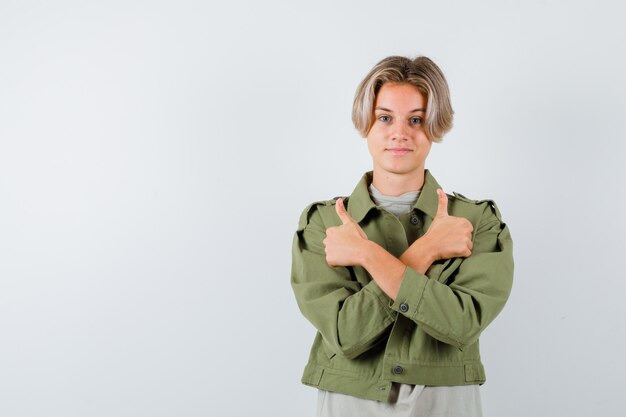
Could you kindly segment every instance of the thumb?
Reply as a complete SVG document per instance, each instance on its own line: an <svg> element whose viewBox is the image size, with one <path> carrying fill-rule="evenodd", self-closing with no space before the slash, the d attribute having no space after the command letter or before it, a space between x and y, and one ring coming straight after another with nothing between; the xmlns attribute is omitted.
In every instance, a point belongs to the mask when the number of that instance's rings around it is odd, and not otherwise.
<svg viewBox="0 0 626 417"><path fill-rule="evenodd" d="M447 195L445 193L442 189L437 189L438 197L438 207L436 215L436 217L447 217L448 215L447 207L448 201Z"/></svg>
<svg viewBox="0 0 626 417"><path fill-rule="evenodd" d="M353 220L346 210L342 198L338 198L340 199L337 199L336 206L335 204L337 214L341 220L343 225L344 224L345 224L353 222Z"/></svg>

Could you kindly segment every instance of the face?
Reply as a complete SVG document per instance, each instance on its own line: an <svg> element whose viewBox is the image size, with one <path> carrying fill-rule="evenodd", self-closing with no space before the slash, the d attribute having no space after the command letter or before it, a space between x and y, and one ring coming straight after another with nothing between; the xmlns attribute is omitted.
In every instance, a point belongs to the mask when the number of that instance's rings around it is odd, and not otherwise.
<svg viewBox="0 0 626 417"><path fill-rule="evenodd" d="M375 177L389 177L393 174L407 176L422 175L426 158L429 153L432 143L427 137L424 127L424 122L426 107L426 100L417 87L404 83L392 83L388 82L383 84L378 93L374 108L374 122L366 138L369 150L373 160Z"/></svg>

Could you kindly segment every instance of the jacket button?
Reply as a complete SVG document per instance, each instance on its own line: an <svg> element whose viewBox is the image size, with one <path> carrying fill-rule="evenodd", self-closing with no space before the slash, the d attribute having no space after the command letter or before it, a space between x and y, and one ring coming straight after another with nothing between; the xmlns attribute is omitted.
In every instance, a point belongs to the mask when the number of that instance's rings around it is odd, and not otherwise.
<svg viewBox="0 0 626 417"><path fill-rule="evenodd" d="M396 374L401 374L403 372L403 368L400 366L395 366L393 369L393 373Z"/></svg>
<svg viewBox="0 0 626 417"><path fill-rule="evenodd" d="M413 225L417 225L419 222L419 217L415 214L413 214L410 219L410 221Z"/></svg>
<svg viewBox="0 0 626 417"><path fill-rule="evenodd" d="M401 303L399 307L402 312L407 312L409 310L409 306L405 303Z"/></svg>

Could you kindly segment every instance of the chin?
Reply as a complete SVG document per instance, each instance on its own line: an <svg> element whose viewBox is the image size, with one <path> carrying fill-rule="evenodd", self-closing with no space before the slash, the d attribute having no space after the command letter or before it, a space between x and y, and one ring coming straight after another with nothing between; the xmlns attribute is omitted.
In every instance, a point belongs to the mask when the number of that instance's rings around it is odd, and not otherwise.
<svg viewBox="0 0 626 417"><path fill-rule="evenodd" d="M410 167L406 167L395 166L391 167L383 167L384 171L388 172L393 174L402 175L413 173L420 169L419 168L419 167L412 166Z"/></svg>

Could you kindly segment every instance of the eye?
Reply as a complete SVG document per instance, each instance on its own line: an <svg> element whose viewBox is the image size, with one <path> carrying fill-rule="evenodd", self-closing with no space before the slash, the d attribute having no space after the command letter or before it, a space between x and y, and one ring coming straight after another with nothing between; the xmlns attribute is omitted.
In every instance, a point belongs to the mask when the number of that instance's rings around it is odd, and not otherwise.
<svg viewBox="0 0 626 417"><path fill-rule="evenodd" d="M378 117L379 120L383 122L386 122L390 120L390 117L386 115L382 115Z"/></svg>
<svg viewBox="0 0 626 417"><path fill-rule="evenodd" d="M423 119L419 117L414 117L412 118L411 119L411 123L418 125L423 123Z"/></svg>

